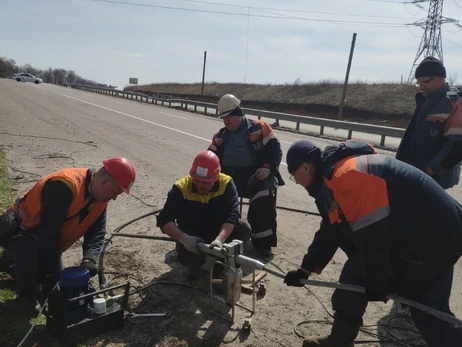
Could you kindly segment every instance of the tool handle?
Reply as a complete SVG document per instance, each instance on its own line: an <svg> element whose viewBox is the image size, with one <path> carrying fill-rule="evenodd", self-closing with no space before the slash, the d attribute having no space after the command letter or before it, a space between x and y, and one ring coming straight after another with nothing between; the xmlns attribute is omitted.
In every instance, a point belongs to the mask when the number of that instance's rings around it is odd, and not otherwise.
<svg viewBox="0 0 462 347"><path fill-rule="evenodd" d="M417 302L394 294L387 294L386 297L391 300L415 308L432 315L442 320L462 328L462 321L453 316ZM345 284L341 283L312 280L306 279L308 280L300 280L301 283L307 285L327 288L347 290L361 293L365 293L365 288L360 286ZM285 274L279 271L269 268L263 263L255 259L241 255L236 255L236 263L255 269L264 270L273 275L280 278L285 278Z"/></svg>
<svg viewBox="0 0 462 347"><path fill-rule="evenodd" d="M225 258L227 254L227 252L225 248L221 248L221 249L217 247L210 248L208 244L202 242L198 242L197 244L197 248L202 252L221 258Z"/></svg>

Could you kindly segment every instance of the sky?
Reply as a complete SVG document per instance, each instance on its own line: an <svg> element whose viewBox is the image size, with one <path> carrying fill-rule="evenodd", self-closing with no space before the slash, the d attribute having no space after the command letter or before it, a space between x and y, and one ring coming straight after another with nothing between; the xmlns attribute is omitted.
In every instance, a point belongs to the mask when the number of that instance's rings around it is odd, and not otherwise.
<svg viewBox="0 0 462 347"><path fill-rule="evenodd" d="M350 74L350 82L394 82L407 81L423 35L424 30L411 24L427 18L429 2L420 3L420 8L413 4L392 0L201 0L0 0L0 55L13 59L20 65L28 63L37 68L45 69L49 67L73 70L84 78L122 88L128 85L130 76L138 78L139 84L172 82L181 83L201 82L205 50L207 54L205 81L225 83L292 84L297 80L306 83L324 80L344 81L353 34L357 33ZM462 29L453 24L444 24L442 28L444 62L449 76L457 77L457 83L462 85ZM462 0L445 0L442 16L462 21Z"/></svg>

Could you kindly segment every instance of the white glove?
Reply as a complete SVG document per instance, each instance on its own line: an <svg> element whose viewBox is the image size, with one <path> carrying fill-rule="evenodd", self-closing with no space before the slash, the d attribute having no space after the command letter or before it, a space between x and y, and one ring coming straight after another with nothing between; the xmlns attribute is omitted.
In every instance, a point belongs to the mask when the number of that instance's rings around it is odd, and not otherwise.
<svg viewBox="0 0 462 347"><path fill-rule="evenodd" d="M263 180L267 178L270 175L271 171L269 168L260 168L256 170L256 178L259 180Z"/></svg>
<svg viewBox="0 0 462 347"><path fill-rule="evenodd" d="M194 253L199 253L199 251L197 247L197 243L199 242L203 242L203 239L199 238L200 237L191 236L185 233L183 233L179 241L183 244L187 251Z"/></svg>
<svg viewBox="0 0 462 347"><path fill-rule="evenodd" d="M217 237L216 239L209 244L209 248L213 248L216 247L220 249L224 248L223 247L223 245L224 239L223 241L221 237Z"/></svg>

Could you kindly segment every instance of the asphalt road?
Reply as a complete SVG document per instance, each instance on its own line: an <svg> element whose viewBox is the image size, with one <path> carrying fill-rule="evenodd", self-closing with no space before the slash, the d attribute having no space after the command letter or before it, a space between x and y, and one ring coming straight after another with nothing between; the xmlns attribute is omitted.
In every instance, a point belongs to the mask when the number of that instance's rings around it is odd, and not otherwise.
<svg viewBox="0 0 462 347"><path fill-rule="evenodd" d="M110 156L122 155L130 159L137 170L137 180L132 189L134 198L122 196L110 205L108 212L108 226L110 230L132 218L161 207L168 191L176 180L187 174L194 156L209 145L213 135L223 124L220 120L196 114L88 92L45 84L18 83L12 80L0 79L0 148L6 150L21 191L31 186L39 176L65 166L98 167L102 160ZM281 245L276 251L286 270L298 266L304 252L319 224L319 218L299 213L280 211L278 215L279 232L281 236ZM285 162L280 168L287 185L278 190L277 205L309 211L316 211L313 201L301 187L290 181ZM317 137L310 137L290 132L276 131L283 148L284 158L290 144L299 139L309 138L321 147L339 142ZM455 313L461 318L462 314L461 291L457 286L452 301ZM151 246L144 244L136 249L126 249L144 258ZM462 201L462 185L449 191L457 200ZM460 283L462 271L459 263L454 283ZM155 222L151 220L150 225L143 225L140 230L153 229ZM162 273L163 269L160 264L153 272ZM328 293L320 297L327 303L329 299ZM326 272L334 280L338 274ZM380 150L379 152L389 155L394 153ZM299 248L294 252L289 246Z"/></svg>

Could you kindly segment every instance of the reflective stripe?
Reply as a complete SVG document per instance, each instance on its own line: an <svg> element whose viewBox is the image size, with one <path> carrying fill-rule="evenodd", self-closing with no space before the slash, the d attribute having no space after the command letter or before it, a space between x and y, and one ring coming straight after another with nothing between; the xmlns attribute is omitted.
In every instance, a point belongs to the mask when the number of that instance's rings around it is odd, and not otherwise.
<svg viewBox="0 0 462 347"><path fill-rule="evenodd" d="M271 132L269 135L263 138L263 145L266 145L271 139L276 138L276 136L274 132Z"/></svg>
<svg viewBox="0 0 462 347"><path fill-rule="evenodd" d="M428 115L426 119L429 121L437 122L436 121L443 123L441 122L443 122L447 120L450 115L450 113L441 113L439 114L432 114Z"/></svg>
<svg viewBox="0 0 462 347"><path fill-rule="evenodd" d="M372 224L379 221L384 218L390 215L390 209L389 205L380 208L359 219L354 223L351 226L352 230L355 231L359 230Z"/></svg>
<svg viewBox="0 0 462 347"><path fill-rule="evenodd" d="M269 196L270 194L269 190L267 188L266 190L262 190L258 192L250 199L249 204L253 202L253 201L257 199L265 196Z"/></svg>
<svg viewBox="0 0 462 347"><path fill-rule="evenodd" d="M385 167L387 162L391 159L385 155L381 155L377 154L376 155L372 155L367 158L368 163L367 168L369 173L376 176L381 177L382 177L383 173Z"/></svg>
<svg viewBox="0 0 462 347"><path fill-rule="evenodd" d="M323 183L323 191L324 203L328 212L329 218L331 224L338 222L340 222L339 207L337 203L334 199L332 191L330 189L324 181Z"/></svg>
<svg viewBox="0 0 462 347"><path fill-rule="evenodd" d="M462 128L458 128L452 127L453 128L449 128L444 134L444 136L455 135L462 135Z"/></svg>
<svg viewBox="0 0 462 347"><path fill-rule="evenodd" d="M356 170L359 171L367 173L368 171L368 159L366 155L364 155L356 157Z"/></svg>
<svg viewBox="0 0 462 347"><path fill-rule="evenodd" d="M252 233L251 236L252 238L257 239L267 237L273 235L273 230L271 229L269 229L264 231L256 233Z"/></svg>

